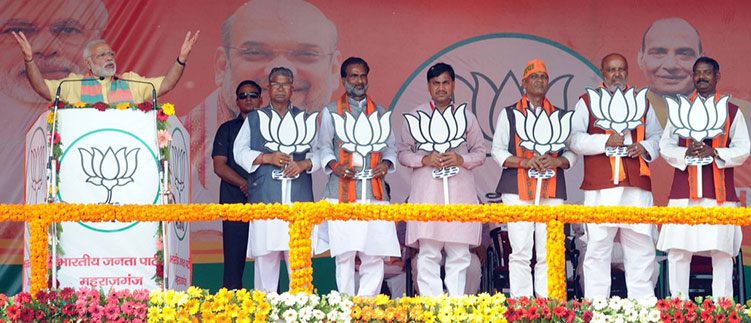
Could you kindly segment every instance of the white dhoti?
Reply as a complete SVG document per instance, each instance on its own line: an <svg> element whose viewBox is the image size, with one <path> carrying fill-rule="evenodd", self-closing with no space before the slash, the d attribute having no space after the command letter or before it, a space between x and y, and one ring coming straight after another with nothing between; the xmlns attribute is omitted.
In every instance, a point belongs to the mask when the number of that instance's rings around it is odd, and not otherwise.
<svg viewBox="0 0 751 323"><path fill-rule="evenodd" d="M668 270L670 290L672 297L688 298L691 259L694 254L712 258L712 296L716 299L722 297L732 298L733 294L732 277L733 263L732 258L739 253L742 237L740 226L724 225L683 225L667 224L662 226L657 248L668 253ZM718 207L717 203L714 199L703 198L695 202L688 199L671 199L667 206L676 207L691 207L695 206L710 207ZM737 202L724 202L720 207L739 207Z"/></svg>
<svg viewBox="0 0 751 323"><path fill-rule="evenodd" d="M588 244L584 260L584 266L585 298L610 297L611 275L611 257L616 233L620 232L621 244L623 248L625 276L629 299L644 299L654 296L654 285L651 279L656 269L655 262L655 248L656 226L651 224L627 224L605 223L603 224L586 224L586 232ZM634 187L616 187L607 189L585 191L584 204L588 206L628 206L651 207L653 203L651 192Z"/></svg>

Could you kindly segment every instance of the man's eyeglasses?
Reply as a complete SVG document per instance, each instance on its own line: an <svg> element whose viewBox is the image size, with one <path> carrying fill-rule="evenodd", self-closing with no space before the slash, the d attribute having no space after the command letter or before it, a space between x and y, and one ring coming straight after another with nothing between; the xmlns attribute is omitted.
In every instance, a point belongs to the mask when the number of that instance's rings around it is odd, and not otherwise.
<svg viewBox="0 0 751 323"><path fill-rule="evenodd" d="M245 92L237 95L238 99L243 100L249 97L253 99L255 99L259 97L260 96L258 93L252 92Z"/></svg>
<svg viewBox="0 0 751 323"><path fill-rule="evenodd" d="M39 35L46 32L55 39L69 45L80 45L84 44L98 33L98 29L91 30L87 29L75 20L68 20L53 23L45 26L38 26L27 21L11 21L0 28L0 44L15 43L15 39L10 32L23 32L30 42Z"/></svg>

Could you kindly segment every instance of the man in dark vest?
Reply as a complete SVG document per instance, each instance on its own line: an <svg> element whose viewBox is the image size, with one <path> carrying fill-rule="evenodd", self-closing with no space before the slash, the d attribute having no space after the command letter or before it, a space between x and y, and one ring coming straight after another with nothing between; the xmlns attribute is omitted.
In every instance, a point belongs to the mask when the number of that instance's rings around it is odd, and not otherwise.
<svg viewBox="0 0 751 323"><path fill-rule="evenodd" d="M319 164L316 154L312 151L288 154L270 150L261 132L261 127L270 125L261 125L259 115L263 113L270 119L275 112L282 118L289 112L294 117L305 110L292 105L290 100L293 90L293 72L285 67L275 67L269 73L269 89L270 105L260 109L253 113L249 114L242 126L233 147L235 161L250 174L247 181L248 203L281 203L281 180L272 179L272 171L283 169L283 175L288 178L300 177L289 181L286 194L291 202L313 202L311 173L317 169ZM288 223L281 220L259 220L250 224L249 252L247 256L255 258L254 273L254 288L264 292L277 292L280 261L284 258L289 273L288 251L289 235Z"/></svg>
<svg viewBox="0 0 751 323"><path fill-rule="evenodd" d="M221 179L219 197L220 204L243 203L248 201L247 186L247 179L249 174L235 162L233 151L234 142L244 122L247 115L255 110L262 104L261 88L255 81L245 80L236 87L236 103L239 113L235 119L225 122L218 128L213 144L212 156L215 174ZM226 289L241 289L247 250L249 223L240 221L222 221L224 266L223 285Z"/></svg>
<svg viewBox="0 0 751 323"><path fill-rule="evenodd" d="M724 124L722 133L713 138L698 142L691 139L680 138L674 132L678 129L672 122L667 124L660 143L660 149L663 157L675 170L668 206L683 207L701 206L706 207L740 207L734 184L734 168L742 165L749 155L751 147L746 123L743 114L736 104L727 102L727 119ZM732 257L738 254L742 238L740 227L731 225L679 225L667 224L662 227L658 244L658 249L668 252L669 284L672 297L687 299L688 295L690 263L693 255L697 254L711 257L713 270L712 295L716 300L722 297L732 298L733 292L732 278L733 264ZM719 64L712 58L700 57L693 66L693 81L696 89L689 98L692 104L713 100L718 106L729 100L721 97L716 88L720 77ZM686 156L715 158L712 163L702 166L702 194L699 198L696 166L687 165L685 160Z"/></svg>
<svg viewBox="0 0 751 323"><path fill-rule="evenodd" d="M584 204L590 206L633 206L650 207L654 204L651 192L650 172L647 163L659 157L658 143L662 130L651 106L647 106L640 125L631 131L627 130L622 134L604 130L594 125L596 119L590 110L589 98L585 93L576 104L572 125L572 131L569 148L579 155L583 156L584 168L584 176L581 187L584 192ZM655 270L655 250L656 226L649 224L632 224L604 223L586 225L587 248L583 265L585 289L585 298L609 297L611 278L611 257L616 234L619 235L624 254L624 263L626 274L626 283L629 298L640 299L654 296L652 277ZM601 63L601 74L604 82L600 84L612 95L618 90L624 92L630 87L627 83L628 65L624 56L614 53L605 56ZM620 167L614 172L616 158L605 156L606 147L627 147L628 156L621 158ZM614 174L618 177L618 184L614 184Z"/></svg>
<svg viewBox="0 0 751 323"><path fill-rule="evenodd" d="M529 108L536 115L543 113L549 115L555 111L564 112L554 106L545 98L548 88L548 75L543 61L535 59L525 65L522 81L524 94L519 102L505 108L499 115L496 125L491 152L493 157L503 169L496 192L502 194L503 203L510 205L534 205L537 179L528 177L527 170L532 169L541 172L549 168L556 171L555 176L548 179L538 179L543 181L540 201L540 205L562 205L566 197L566 188L563 170L569 168L576 160L576 155L570 151L540 155L520 147L521 140L517 133L516 126L517 122L514 110L519 111L526 116ZM507 225L512 252L509 258L510 296L516 298L524 296L533 298L533 283L530 265L534 244L536 256L536 263L534 269L534 296L547 298L547 270L545 246L547 237L545 223L513 222Z"/></svg>

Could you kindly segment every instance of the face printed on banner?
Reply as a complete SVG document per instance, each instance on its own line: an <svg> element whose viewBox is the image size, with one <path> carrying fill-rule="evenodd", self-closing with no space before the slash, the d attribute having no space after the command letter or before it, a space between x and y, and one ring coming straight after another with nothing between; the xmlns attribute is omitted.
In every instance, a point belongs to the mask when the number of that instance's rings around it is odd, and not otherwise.
<svg viewBox="0 0 751 323"><path fill-rule="evenodd" d="M360 64L350 64L346 69L347 76L341 80L347 94L352 97L356 99L361 100L366 94L368 87L368 74L365 67Z"/></svg>
<svg viewBox="0 0 751 323"><path fill-rule="evenodd" d="M621 54L610 54L603 58L601 65L601 75L605 85L609 91L613 92L618 89L625 90L628 80L628 65L626 60Z"/></svg>
<svg viewBox="0 0 751 323"><path fill-rule="evenodd" d="M648 83L649 88L654 92L661 95L689 94L693 90L692 73L693 64L702 52L699 35L695 28L681 18L668 18L654 22L644 35L642 47L638 55L638 63Z"/></svg>
<svg viewBox="0 0 751 323"><path fill-rule="evenodd" d="M36 1L32 4L24 1L5 0L0 2L0 43L5 48L13 51L0 56L0 95L8 96L18 101L38 104L42 100L31 87L27 79L23 59L17 48L16 41L10 32L23 32L29 40L34 54L33 58L45 79L62 79L72 72L86 73L86 66L82 57L83 48L90 40L98 38L106 24L108 15L106 8L100 0L52 0Z"/></svg>
<svg viewBox="0 0 751 323"><path fill-rule="evenodd" d="M267 76L273 67L278 66L289 68L294 73L294 86L293 105L312 111L320 110L329 100L333 92L338 86L338 77L339 53L336 49L337 32L332 22L317 8L306 2L298 0L255 0L245 4L232 15L223 25L223 46L217 49L216 72L216 82L222 89L222 94L225 99L233 97L234 85L245 79L253 80L263 87L267 87L268 81Z"/></svg>

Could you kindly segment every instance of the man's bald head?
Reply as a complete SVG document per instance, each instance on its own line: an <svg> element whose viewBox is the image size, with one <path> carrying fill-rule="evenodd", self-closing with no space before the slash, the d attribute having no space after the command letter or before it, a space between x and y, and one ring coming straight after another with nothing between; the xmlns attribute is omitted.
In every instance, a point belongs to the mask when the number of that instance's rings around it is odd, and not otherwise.
<svg viewBox="0 0 751 323"><path fill-rule="evenodd" d="M607 89L611 91L615 91L618 89L624 90L627 86L628 74L628 64L626 58L622 55L618 53L612 53L603 57L601 61L601 70L600 70L603 81Z"/></svg>
<svg viewBox="0 0 751 323"><path fill-rule="evenodd" d="M642 47L638 55L638 63L651 90L661 95L669 95L682 94L686 95L692 91L694 87L691 77L693 63L702 53L701 41L697 30L685 20L680 18L666 18L655 21L645 32L642 42Z"/></svg>

